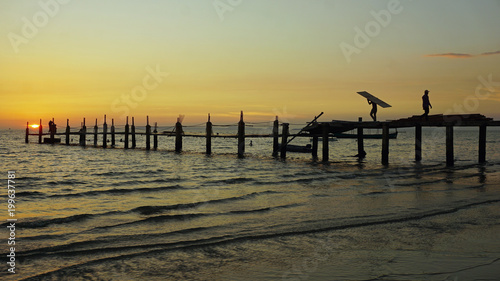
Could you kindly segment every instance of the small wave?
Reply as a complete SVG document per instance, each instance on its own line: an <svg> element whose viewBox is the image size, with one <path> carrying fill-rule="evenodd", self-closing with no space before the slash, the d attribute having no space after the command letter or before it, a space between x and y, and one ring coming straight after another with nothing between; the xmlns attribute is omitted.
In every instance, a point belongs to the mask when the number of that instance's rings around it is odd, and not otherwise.
<svg viewBox="0 0 500 281"><path fill-rule="evenodd" d="M45 227L54 224L60 224L67 223L80 222L88 219L94 216L95 215L89 214L78 214L80 215L75 215L67 217L50 219L40 220L36 221L20 222L19 224L21 228L36 228Z"/></svg>
<svg viewBox="0 0 500 281"><path fill-rule="evenodd" d="M46 194L41 192L35 191L24 191L16 193L16 196L23 197L41 197L46 195Z"/></svg>
<svg viewBox="0 0 500 281"><path fill-rule="evenodd" d="M233 178L217 180L208 181L206 182L208 185L217 184L237 184L249 182L253 181L254 179L243 177L239 177L237 178Z"/></svg>
<svg viewBox="0 0 500 281"><path fill-rule="evenodd" d="M183 187L179 185L174 185L170 186L166 186L151 188L140 188L126 189L120 188L120 189L98 190L90 191L78 193L62 194L58 194L52 195L49 197L75 197L92 196L96 196L104 194L125 194L139 192L154 192L166 190L178 189L182 189Z"/></svg>

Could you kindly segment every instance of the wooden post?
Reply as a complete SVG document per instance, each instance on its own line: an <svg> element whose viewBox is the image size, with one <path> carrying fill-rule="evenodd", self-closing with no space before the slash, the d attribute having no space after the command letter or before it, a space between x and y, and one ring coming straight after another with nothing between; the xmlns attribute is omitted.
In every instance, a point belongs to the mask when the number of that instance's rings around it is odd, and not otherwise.
<svg viewBox="0 0 500 281"><path fill-rule="evenodd" d="M318 158L318 140L319 140L318 136L313 136L312 141L312 157L315 162Z"/></svg>
<svg viewBox="0 0 500 281"><path fill-rule="evenodd" d="M54 121L55 121L53 117L52 120L52 125L53 123L52 127L49 127L50 137L50 143L53 144L55 143L54 138L55 140L55 125Z"/></svg>
<svg viewBox="0 0 500 281"><path fill-rule="evenodd" d="M39 138L38 143L40 144L42 143L43 127L42 123L42 119L40 119L39 132Z"/></svg>
<svg viewBox="0 0 500 281"><path fill-rule="evenodd" d="M115 147L116 143L115 136L115 132L114 119L112 119L111 132L111 147Z"/></svg>
<svg viewBox="0 0 500 281"><path fill-rule="evenodd" d="M86 145L86 132L85 117L83 120L82 127L80 131L80 142L79 142L81 146L85 147Z"/></svg>
<svg viewBox="0 0 500 281"><path fill-rule="evenodd" d="M389 163L389 127L387 123L383 124L382 131L383 136L382 137L382 164L384 165L388 165Z"/></svg>
<svg viewBox="0 0 500 281"><path fill-rule="evenodd" d="M415 127L415 161L421 161L422 157L422 126L421 124L417 124Z"/></svg>
<svg viewBox="0 0 500 281"><path fill-rule="evenodd" d="M94 147L97 147L98 145L98 125L97 121L98 123L97 117L96 120L94 128Z"/></svg>
<svg viewBox="0 0 500 281"><path fill-rule="evenodd" d="M66 135L66 145L69 145L70 143L70 132L69 119L67 119L67 123L65 135Z"/></svg>
<svg viewBox="0 0 500 281"><path fill-rule="evenodd" d="M124 136L124 148L127 149L129 148L129 118L127 115L126 120L126 122Z"/></svg>
<svg viewBox="0 0 500 281"><path fill-rule="evenodd" d="M107 148L107 130L106 115L104 115L103 132L103 148Z"/></svg>
<svg viewBox="0 0 500 281"><path fill-rule="evenodd" d="M206 124L206 154L209 155L212 153L212 133L213 135L212 125L210 117L210 114L208 114L208 120Z"/></svg>
<svg viewBox="0 0 500 281"><path fill-rule="evenodd" d="M446 128L446 165L450 167L453 166L454 166L454 152L453 141L454 143L453 136L453 125L447 125Z"/></svg>
<svg viewBox="0 0 500 281"><path fill-rule="evenodd" d="M322 150L323 148L322 161L324 162L328 162L329 160L329 131L330 127L328 123L324 123L322 126L323 132L322 139L323 137L323 145Z"/></svg>
<svg viewBox="0 0 500 281"><path fill-rule="evenodd" d="M26 132L25 139L25 143L29 143L29 122L27 122Z"/></svg>
<svg viewBox="0 0 500 281"><path fill-rule="evenodd" d="M279 123L278 116L276 116L276 118L273 124L273 152L272 156L275 157L277 157L279 149Z"/></svg>
<svg viewBox="0 0 500 281"><path fill-rule="evenodd" d="M241 111L240 116L240 120L238 124L238 157L240 158L244 157L245 147L245 124L243 120L243 111Z"/></svg>
<svg viewBox="0 0 500 281"><path fill-rule="evenodd" d="M288 137L289 133L289 123L283 123L282 126L283 126L282 131L282 138L280 150L280 156L282 160L286 159Z"/></svg>
<svg viewBox="0 0 500 281"><path fill-rule="evenodd" d="M153 133L154 133L154 150L157 150L158 146L158 136L157 132L158 134L157 127L157 122L155 122L155 125Z"/></svg>
<svg viewBox="0 0 500 281"><path fill-rule="evenodd" d="M146 134L146 150L150 150L150 142L151 130L151 126L149 124L149 116L147 116Z"/></svg>
<svg viewBox="0 0 500 281"><path fill-rule="evenodd" d="M366 153L364 150L364 143L363 128L361 127L362 117L359 117L358 122L359 120L360 125L357 129L357 135L358 153L358 158L365 158L366 154Z"/></svg>
<svg viewBox="0 0 500 281"><path fill-rule="evenodd" d="M486 140L487 126L484 124L482 124L479 128L479 163L485 163L486 161Z"/></svg>
<svg viewBox="0 0 500 281"><path fill-rule="evenodd" d="M176 140L175 141L175 152L177 153L181 153L182 151L182 134L183 128L182 130L182 125L179 118L177 118L177 121L175 127Z"/></svg>
<svg viewBox="0 0 500 281"><path fill-rule="evenodd" d="M135 126L135 122L134 117L132 117L131 134L131 143L132 141L131 147L132 149L136 148L136 141Z"/></svg>

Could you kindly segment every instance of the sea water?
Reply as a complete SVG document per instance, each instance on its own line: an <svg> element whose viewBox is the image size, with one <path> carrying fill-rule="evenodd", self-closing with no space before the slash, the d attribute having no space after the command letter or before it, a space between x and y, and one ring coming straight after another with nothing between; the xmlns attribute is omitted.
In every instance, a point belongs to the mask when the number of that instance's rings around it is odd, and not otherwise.
<svg viewBox="0 0 500 281"><path fill-rule="evenodd" d="M0 152L3 181L2 242L0 248L5 262L10 254L7 191L8 170L15 172L15 274L8 271L10 266L4 262L0 274L1 280L498 280L500 273L500 131L488 128L486 164L477 164L478 128L455 128L455 167L445 167L445 133L443 128L423 128L423 160L419 163L414 162L414 130L400 130L398 138L390 141L390 165L381 166L381 140L365 140L366 158L361 161L352 156L357 153L357 140L341 139L330 142L330 163L314 161L309 154L288 153L286 161L272 158L272 139L264 138L246 139L246 158L238 159L236 138L214 138L213 156L205 156L204 138L185 138L182 154L173 153L174 138L161 136L158 151L145 151L144 136L138 136L138 148L125 150L117 136L117 149L36 144L37 137L31 137L31 143L25 144L23 130L1 130ZM293 143L308 144L309 138L298 138ZM215 133L226 133L232 128L214 128ZM184 131L203 132L202 128L188 128ZM254 128L256 134L268 130Z"/></svg>

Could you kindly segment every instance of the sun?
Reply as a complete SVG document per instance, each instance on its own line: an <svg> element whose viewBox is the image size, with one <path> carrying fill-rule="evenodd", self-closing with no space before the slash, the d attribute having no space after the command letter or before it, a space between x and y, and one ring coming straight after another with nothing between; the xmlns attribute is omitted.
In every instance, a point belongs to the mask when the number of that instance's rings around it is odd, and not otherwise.
<svg viewBox="0 0 500 281"><path fill-rule="evenodd" d="M35 124L31 125L30 126L35 129L39 127L41 125Z"/></svg>

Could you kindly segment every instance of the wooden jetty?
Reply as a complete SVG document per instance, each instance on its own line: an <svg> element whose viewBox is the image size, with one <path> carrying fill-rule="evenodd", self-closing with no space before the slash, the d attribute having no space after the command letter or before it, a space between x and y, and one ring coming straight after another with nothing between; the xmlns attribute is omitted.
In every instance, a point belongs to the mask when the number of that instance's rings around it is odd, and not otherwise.
<svg viewBox="0 0 500 281"><path fill-rule="evenodd" d="M273 138L272 153L273 157L286 158L288 144L296 137L306 137L312 139L312 145L309 150L313 159L318 160L318 146L319 138L322 137L322 162L329 162L329 137L351 130L357 130L358 158L364 158L366 154L364 150L364 129L382 129L381 156L381 162L385 165L389 165L389 140L391 136L388 129L395 128L415 128L415 161L422 161L422 127L446 127L446 166L454 166L454 142L453 135L454 127L479 127L478 161L482 163L486 162L486 139L487 127L494 126L500 126L500 122L479 114L451 115L432 115L425 119L420 116L415 116L408 118L378 122L364 122L361 117L357 121L341 121L335 120L328 122L316 122L323 112L310 122L297 134L290 134L288 123L280 123L277 115L272 127L272 134L245 134L245 125L243 112L241 112L236 134L227 134L221 135L213 133L213 126L209 113L205 134L185 134L180 120L177 121L172 132L158 132L158 126L156 122L152 131L148 115L146 119L145 132L136 132L135 117L131 117L131 124L127 116L124 131L117 132L113 118L109 132L107 123L106 114L100 132L97 118L92 132L87 132L86 121L84 117L79 131L72 131L67 120L65 131L57 134L55 127L51 128L47 134L43 132L42 119L38 128L38 133L31 133L27 122L25 142L29 144L29 136L38 136L38 143L46 143L55 144L61 141L55 136L65 136L65 145L70 145L71 136L79 136L79 145L85 147L88 135L93 136L93 147L116 148L116 135L124 136L123 149L135 149L137 145L136 134L145 135L146 144L144 149L151 150L151 138L153 138L153 150L158 150L159 136L175 137L175 153L181 153L183 149L183 138L188 137L206 138L206 155L212 154L212 138L237 138L237 156L241 158L245 156L245 138ZM102 146L98 145L98 136L102 136ZM49 137L43 139L43 135Z"/></svg>

